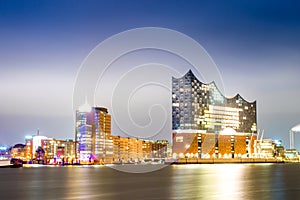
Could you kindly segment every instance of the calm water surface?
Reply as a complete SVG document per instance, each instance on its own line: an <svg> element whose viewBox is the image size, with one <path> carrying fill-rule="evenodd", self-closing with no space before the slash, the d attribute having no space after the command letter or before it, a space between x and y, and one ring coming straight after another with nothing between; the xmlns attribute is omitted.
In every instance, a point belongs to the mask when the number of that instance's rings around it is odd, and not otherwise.
<svg viewBox="0 0 300 200"><path fill-rule="evenodd" d="M206 165L172 165L155 172L136 174L120 172L110 168L102 166L98 167L37 167L14 169L0 169L0 199L83 199L122 199L126 200L133 199L258 199L300 199L300 164L224 164Z"/></svg>

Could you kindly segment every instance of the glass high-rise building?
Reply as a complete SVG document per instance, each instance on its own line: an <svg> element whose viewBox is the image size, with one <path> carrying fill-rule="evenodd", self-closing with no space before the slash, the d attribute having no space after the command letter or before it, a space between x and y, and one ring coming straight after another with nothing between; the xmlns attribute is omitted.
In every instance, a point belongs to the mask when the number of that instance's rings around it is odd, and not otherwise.
<svg viewBox="0 0 300 200"><path fill-rule="evenodd" d="M97 161L101 162L108 158L108 157L112 157L113 145L111 137L111 116L108 112L106 108L98 107L90 107L87 103L82 106L79 109L76 113L76 131L75 135L76 149L76 157L82 162L86 162Z"/></svg>
<svg viewBox="0 0 300 200"><path fill-rule="evenodd" d="M234 129L236 132L251 133L256 132L256 102L248 102L242 98L239 94L231 98L226 98L219 90L214 82L207 84L200 82L190 70L181 78L172 78L172 130L196 130L202 133L218 133L224 129L229 127Z"/></svg>

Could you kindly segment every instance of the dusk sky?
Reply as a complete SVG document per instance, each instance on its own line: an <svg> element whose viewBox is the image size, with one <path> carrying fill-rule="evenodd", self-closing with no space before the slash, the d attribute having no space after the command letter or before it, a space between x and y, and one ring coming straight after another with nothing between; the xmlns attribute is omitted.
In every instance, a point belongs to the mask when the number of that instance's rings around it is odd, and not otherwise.
<svg viewBox="0 0 300 200"><path fill-rule="evenodd" d="M0 111L0 144L12 145L16 143L23 143L25 135L33 135L38 128L43 135L59 139L74 138L73 104L72 103L74 82L80 66L89 53L102 41L113 35L130 29L144 27L160 27L176 30L192 38L202 45L217 65L223 80L225 95L229 97L239 93L248 101L257 101L258 129L265 129L265 137L283 140L287 148L289 143L288 131L295 125L300 123L300 12L300 3L293 1L212 1L149 1L24 1L0 0L0 92L1 96ZM295 146L300 150L300 134L295 139Z"/></svg>

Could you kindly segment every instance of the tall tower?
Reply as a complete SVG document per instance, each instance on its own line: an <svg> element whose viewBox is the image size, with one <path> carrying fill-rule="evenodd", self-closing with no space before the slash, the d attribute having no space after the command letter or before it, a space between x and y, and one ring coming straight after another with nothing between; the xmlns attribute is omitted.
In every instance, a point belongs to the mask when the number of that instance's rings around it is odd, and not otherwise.
<svg viewBox="0 0 300 200"><path fill-rule="evenodd" d="M76 112L76 126L75 130L76 152L76 158L80 160L81 163L86 163L100 161L104 160L107 156L112 156L111 124L111 115L108 114L108 110L106 108L98 107L93 107L89 106L87 102L79 108Z"/></svg>
<svg viewBox="0 0 300 200"><path fill-rule="evenodd" d="M75 136L75 155L76 159L81 160L79 161L87 162L90 160L92 153L92 125L88 123L88 115L91 111L91 107L86 101L83 105L79 107L79 108L76 112Z"/></svg>
<svg viewBox="0 0 300 200"><path fill-rule="evenodd" d="M93 157L94 155L96 159L103 159L108 156L111 151L112 151L111 132L111 116L106 108L98 107L93 107L91 112L89 113L88 118L88 122L92 127L92 147Z"/></svg>

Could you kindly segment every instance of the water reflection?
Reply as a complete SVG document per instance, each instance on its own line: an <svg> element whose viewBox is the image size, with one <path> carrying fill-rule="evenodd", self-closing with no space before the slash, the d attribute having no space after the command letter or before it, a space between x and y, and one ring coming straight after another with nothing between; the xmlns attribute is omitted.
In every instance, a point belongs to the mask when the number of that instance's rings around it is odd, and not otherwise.
<svg viewBox="0 0 300 200"><path fill-rule="evenodd" d="M300 178L291 174L293 173L300 172L300 165L268 164L219 164L217 165L195 165L173 166L174 175L172 178L172 198L175 199L179 197L182 199L250 199L260 198L258 199L288 199L292 197L290 192L300 194L300 189L298 189L300 182Z"/></svg>
<svg viewBox="0 0 300 200"><path fill-rule="evenodd" d="M217 199L231 198L235 199L239 198L244 189L243 178L243 174L245 173L245 169L244 165L228 164L223 165L196 165L174 166L176 170L174 175L172 184L174 193L174 197L180 197L184 199L197 198L205 198L209 197Z"/></svg>
<svg viewBox="0 0 300 200"><path fill-rule="evenodd" d="M0 199L79 199L218 199L294 199L300 195L300 191L299 187L300 183L300 164L226 164L206 165L173 165L157 171L149 173L136 174L120 172L105 166L93 167L36 167L17 169L0 169Z"/></svg>
<svg viewBox="0 0 300 200"><path fill-rule="evenodd" d="M241 198L241 194L243 194L246 188L244 188L245 183L243 183L243 176L245 173L245 165L227 164L229 165L216 165L212 168L215 168L215 172L216 176L215 179L216 187L215 196L219 199L229 199L229 198L233 199L237 199Z"/></svg>

